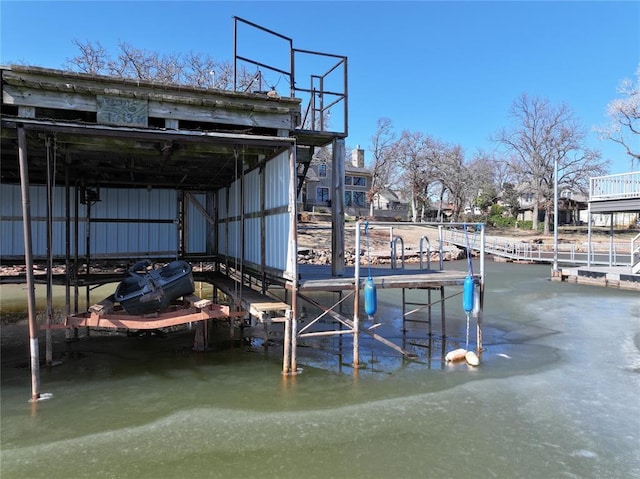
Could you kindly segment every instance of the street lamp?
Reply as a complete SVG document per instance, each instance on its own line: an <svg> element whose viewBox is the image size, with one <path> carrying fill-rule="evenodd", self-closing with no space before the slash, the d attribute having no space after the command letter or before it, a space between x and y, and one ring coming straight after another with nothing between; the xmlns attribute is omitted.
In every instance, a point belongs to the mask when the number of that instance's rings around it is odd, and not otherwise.
<svg viewBox="0 0 640 479"><path fill-rule="evenodd" d="M558 271L558 162L557 157L554 161L554 236L553 259L553 271L554 273Z"/></svg>

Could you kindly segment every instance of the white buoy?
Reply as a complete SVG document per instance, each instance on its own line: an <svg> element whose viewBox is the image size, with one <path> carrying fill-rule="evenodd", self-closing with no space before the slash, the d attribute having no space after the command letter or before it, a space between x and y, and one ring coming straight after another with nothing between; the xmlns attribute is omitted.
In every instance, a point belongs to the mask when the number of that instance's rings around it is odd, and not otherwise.
<svg viewBox="0 0 640 479"><path fill-rule="evenodd" d="M460 349L453 350L446 354L445 359L446 362L450 362L459 361L465 359L465 356L467 352L466 349L464 349L460 348Z"/></svg>
<svg viewBox="0 0 640 479"><path fill-rule="evenodd" d="M467 363L471 366L477 366L481 363L478 357L475 352L471 351L467 351L465 355L465 359Z"/></svg>

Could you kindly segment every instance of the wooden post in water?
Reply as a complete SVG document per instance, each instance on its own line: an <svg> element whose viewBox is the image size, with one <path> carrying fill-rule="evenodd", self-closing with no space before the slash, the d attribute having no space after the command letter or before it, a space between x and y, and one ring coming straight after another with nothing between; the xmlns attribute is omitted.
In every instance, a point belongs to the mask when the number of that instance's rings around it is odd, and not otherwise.
<svg viewBox="0 0 640 479"><path fill-rule="evenodd" d="M332 160L333 164L332 171L331 207L332 227L332 276L343 276L345 269L344 227L344 188L345 166L345 146L344 139L337 139L333 141L333 147Z"/></svg>
<svg viewBox="0 0 640 479"><path fill-rule="evenodd" d="M26 271L28 306L28 315L31 375L32 388L31 401L38 401L40 396L39 385L39 357L38 328L36 319L35 294L33 271L32 242L29 186L28 165L25 133L22 126L18 126L17 130L22 200L23 226Z"/></svg>

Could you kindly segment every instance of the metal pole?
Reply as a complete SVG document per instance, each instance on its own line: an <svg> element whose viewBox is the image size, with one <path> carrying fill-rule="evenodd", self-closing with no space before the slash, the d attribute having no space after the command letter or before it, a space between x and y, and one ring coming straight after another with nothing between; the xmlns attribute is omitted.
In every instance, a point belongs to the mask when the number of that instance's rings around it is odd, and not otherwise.
<svg viewBox="0 0 640 479"><path fill-rule="evenodd" d="M290 59L290 69L289 73L290 93L290 98L295 98L296 85L295 74L295 52L293 48L293 41L289 39ZM293 125L296 126L298 125Z"/></svg>
<svg viewBox="0 0 640 479"><path fill-rule="evenodd" d="M588 207L588 228L587 251L587 267L591 267L591 250L592 228L592 220L591 207L591 203L589 200Z"/></svg>
<svg viewBox="0 0 640 479"><path fill-rule="evenodd" d="M85 247L86 269L85 273L87 285L85 291L86 310L88 310L90 306L90 265L91 257L90 259L91 249L91 197L88 187L84 187L85 203L85 210L86 214L85 219Z"/></svg>
<svg viewBox="0 0 640 479"><path fill-rule="evenodd" d="M79 219L80 211L80 189L79 184L76 180L74 187L75 196L74 213L74 263L73 272L74 294L74 307L73 309L76 315L79 311L79 299L78 274L80 239L79 225L80 217Z"/></svg>
<svg viewBox="0 0 640 479"><path fill-rule="evenodd" d="M558 272L558 161L556 158L554 161L554 241L553 272Z"/></svg>
<svg viewBox="0 0 640 479"><path fill-rule="evenodd" d="M614 219L614 212L610 213L610 226L609 247L609 267L613 267L613 247L614 225L613 227Z"/></svg>
<svg viewBox="0 0 640 479"><path fill-rule="evenodd" d="M233 29L234 33L233 54L233 91L236 92L237 90L237 43L238 29L237 25L238 21L237 17L234 17L234 25Z"/></svg>
<svg viewBox="0 0 640 479"><path fill-rule="evenodd" d="M483 315L485 280L485 256L484 258L485 250L485 226L481 225L480 266L480 276L481 274L479 289L479 300L480 304L477 319L477 353L481 358L483 347L483 335L482 331Z"/></svg>
<svg viewBox="0 0 640 479"><path fill-rule="evenodd" d="M290 214L289 221L290 233L292 285L291 296L291 363L290 374L297 374L297 338L298 296L298 271L297 250L298 246L297 231L297 174L296 166L297 162L296 151L296 145L289 146L289 204Z"/></svg>
<svg viewBox="0 0 640 479"><path fill-rule="evenodd" d="M292 375L296 375L298 373L297 362L297 316L295 312L292 312L291 329L291 371L290 371Z"/></svg>
<svg viewBox="0 0 640 479"><path fill-rule="evenodd" d="M31 401L38 401L40 396L39 385L39 346L38 341L35 302L35 293L33 271L32 242L29 188L29 182L27 161L26 140L24 131L21 125L17 129L19 152L19 160L21 184L24 242L28 304L28 320L30 344L30 357L32 390Z"/></svg>
<svg viewBox="0 0 640 479"><path fill-rule="evenodd" d="M292 323L291 311L287 311L287 317L285 323L284 339L283 352L283 365L282 374L286 375L290 374L291 354L291 321Z"/></svg>
<svg viewBox="0 0 640 479"><path fill-rule="evenodd" d="M71 214L70 197L70 176L69 165L65 165L65 170L65 325L68 317L71 313L71 270L71 224L70 220ZM65 333L66 340L69 340L77 336L77 328L73 328L73 331L67 329Z"/></svg>
<svg viewBox="0 0 640 479"><path fill-rule="evenodd" d="M353 367L357 369L359 366L359 300L360 278L360 221L356 221L355 242L355 253L356 257L354 265L355 266L354 277L355 285L354 306L353 329Z"/></svg>
<svg viewBox="0 0 640 479"><path fill-rule="evenodd" d="M438 225L438 233L439 255L439 269L441 272L444 268L443 261L443 227L442 225Z"/></svg>
<svg viewBox="0 0 640 479"><path fill-rule="evenodd" d="M47 305L46 310L46 322L47 328L45 334L45 361L47 366L51 366L53 362L52 339L52 332L50 327L53 323L53 289L52 285L53 279L53 188L54 179L53 176L56 172L52 171L51 156L51 137L47 137L45 141L46 145L47 173L46 178L47 206L46 229L47 270L46 301ZM53 147L55 150L55 143Z"/></svg>

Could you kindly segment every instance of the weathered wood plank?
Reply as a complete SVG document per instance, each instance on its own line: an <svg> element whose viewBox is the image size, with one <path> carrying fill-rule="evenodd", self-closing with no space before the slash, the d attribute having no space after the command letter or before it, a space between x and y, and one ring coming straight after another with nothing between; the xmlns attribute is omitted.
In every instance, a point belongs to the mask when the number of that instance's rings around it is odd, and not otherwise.
<svg viewBox="0 0 640 479"><path fill-rule="evenodd" d="M185 324L191 322L204 321L204 320L229 317L229 307L225 305L212 305L207 309L196 311L192 309L171 311L166 313L158 313L157 315L135 316L122 313L110 314L99 314L94 312L81 315L72 315L68 317L67 327L93 327L123 329L142 330L155 329Z"/></svg>
<svg viewBox="0 0 640 479"><path fill-rule="evenodd" d="M97 108L95 97L92 97L71 92L55 92L44 90L37 90L27 89L22 87L18 88L8 85L3 85L3 104L10 105L58 109L76 111L82 111L95 112Z"/></svg>
<svg viewBox="0 0 640 479"><path fill-rule="evenodd" d="M110 296L95 304L89 307L89 311L100 315L103 314L107 314L112 312L114 308L114 304L115 300L114 295L110 295Z"/></svg>
<svg viewBox="0 0 640 479"><path fill-rule="evenodd" d="M279 129L293 129L291 109L285 108L277 108L248 104L237 104L232 102L216 101L213 108L200 101L190 104L185 101L179 102L175 98L173 102L164 98L149 100L148 109L148 117L176 120L215 123ZM3 103L7 105L46 108L75 111L97 112L98 108L96 98L100 94L104 95L104 89L98 89L90 95L77 93L72 91L67 92L27 88L4 85L3 90Z"/></svg>
<svg viewBox="0 0 640 479"><path fill-rule="evenodd" d="M213 304L211 300L207 299L203 299L194 294L190 294L183 298L190 307L194 307L198 309L203 309L208 307Z"/></svg>
<svg viewBox="0 0 640 479"><path fill-rule="evenodd" d="M216 273L209 276L208 279L211 283L235 301L239 301L240 305L253 316L262 321L269 319L265 313L290 310L291 306L284 302L267 296L246 286L242 286L237 282L221 274Z"/></svg>

